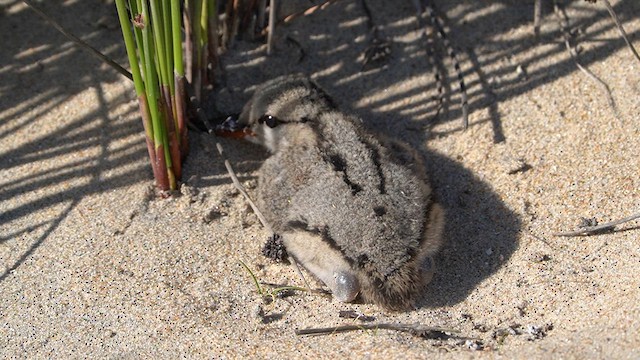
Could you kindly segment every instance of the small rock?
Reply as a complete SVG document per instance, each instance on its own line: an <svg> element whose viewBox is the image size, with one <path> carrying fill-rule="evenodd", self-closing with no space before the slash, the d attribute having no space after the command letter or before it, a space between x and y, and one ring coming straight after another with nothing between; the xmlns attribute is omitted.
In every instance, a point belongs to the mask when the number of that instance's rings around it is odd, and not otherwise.
<svg viewBox="0 0 640 360"><path fill-rule="evenodd" d="M252 226L257 224L259 221L257 215L254 213L252 208L248 205L247 205L241 215L241 224L243 228L248 228Z"/></svg>
<svg viewBox="0 0 640 360"><path fill-rule="evenodd" d="M205 198L203 196L196 187L189 185L186 183L182 183L180 187L180 194L187 199L190 204L192 204L199 201L201 201Z"/></svg>
<svg viewBox="0 0 640 360"><path fill-rule="evenodd" d="M257 181L254 179L250 179L252 180L248 180L243 183L243 187L248 190L255 189L257 186Z"/></svg>
<svg viewBox="0 0 640 360"><path fill-rule="evenodd" d="M228 215L228 212L226 211L226 207L225 207L217 205L213 207L213 208L206 212L206 213L203 217L203 221L208 224L209 223L220 218Z"/></svg>
<svg viewBox="0 0 640 360"><path fill-rule="evenodd" d="M527 340L532 341L541 339L547 336L548 331L549 331L553 329L553 325L551 324L547 324L543 326L532 325L530 324L525 327L524 332L527 336Z"/></svg>
<svg viewBox="0 0 640 360"><path fill-rule="evenodd" d="M526 80L528 77L528 75L525 68L521 65L518 65L516 68L516 73L519 79L522 80Z"/></svg>
<svg viewBox="0 0 640 360"><path fill-rule="evenodd" d="M537 253L532 254L530 258L531 261L536 263L540 263L545 262L551 260L551 259L550 255L539 252L535 252Z"/></svg>
<svg viewBox="0 0 640 360"><path fill-rule="evenodd" d="M464 344L464 346L470 350L477 351L485 350L484 349L485 347L481 340L466 340Z"/></svg>
<svg viewBox="0 0 640 360"><path fill-rule="evenodd" d="M246 229L251 227L257 224L258 222L258 217L254 214L256 213L247 213L242 219L242 221L241 226Z"/></svg>
<svg viewBox="0 0 640 360"><path fill-rule="evenodd" d="M587 228L596 226L599 224L597 219L595 217L589 218L581 217L578 226L580 228Z"/></svg>

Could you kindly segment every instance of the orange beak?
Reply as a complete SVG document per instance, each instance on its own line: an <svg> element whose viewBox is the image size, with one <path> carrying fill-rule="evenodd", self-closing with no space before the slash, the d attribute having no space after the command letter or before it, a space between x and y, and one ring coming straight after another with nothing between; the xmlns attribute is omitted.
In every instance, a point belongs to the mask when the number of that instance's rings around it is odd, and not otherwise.
<svg viewBox="0 0 640 360"><path fill-rule="evenodd" d="M232 130L220 128L218 128L214 131L217 136L218 136L237 139L241 139L247 137L255 137L255 133L250 130L249 128L245 128L238 130Z"/></svg>
<svg viewBox="0 0 640 360"><path fill-rule="evenodd" d="M249 127L241 127L238 123L238 115L229 115L220 125L216 126L214 133L218 136L237 139L241 139L247 137L256 137L255 133L253 133Z"/></svg>

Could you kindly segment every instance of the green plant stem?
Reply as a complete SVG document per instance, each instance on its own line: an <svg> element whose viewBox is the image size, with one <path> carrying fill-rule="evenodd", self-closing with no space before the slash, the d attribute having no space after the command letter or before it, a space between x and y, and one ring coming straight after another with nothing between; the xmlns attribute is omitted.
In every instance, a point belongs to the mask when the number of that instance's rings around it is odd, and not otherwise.
<svg viewBox="0 0 640 360"><path fill-rule="evenodd" d="M247 265L241 260L239 260L240 263L250 275L253 281L254 281L254 285L256 286L256 289L261 296L264 296L265 294L256 276L255 275Z"/></svg>
<svg viewBox="0 0 640 360"><path fill-rule="evenodd" d="M165 51L166 51L165 58L167 62L167 81L169 85L170 89L170 93L173 95L175 92L175 85L173 79L174 60L173 47L173 30L174 30L172 22L173 20L171 4L169 1L165 0L161 2L162 6L164 33Z"/></svg>
<svg viewBox="0 0 640 360"><path fill-rule="evenodd" d="M203 66L202 61L202 35L200 25L202 14L202 4L201 0L193 0L193 12L190 20L191 20L193 40L193 54L192 83L195 95L197 99L201 100L201 92L203 83L201 67Z"/></svg>
<svg viewBox="0 0 640 360"><path fill-rule="evenodd" d="M147 95L153 127L156 161L159 171L163 175L156 179L161 190L176 189L176 181L173 172L166 131L164 124L163 113L161 106L161 102L154 56L155 52L148 7L145 1L140 1L144 25L142 31L142 35L144 51L144 58L143 63L146 70L145 75Z"/></svg>
<svg viewBox="0 0 640 360"><path fill-rule="evenodd" d="M158 1L151 1L151 9L154 20L153 29L157 57L160 70L160 87L162 99L162 103L163 118L166 130L169 145L168 149L171 159L171 164L167 163L172 169L175 177L180 179L182 171L181 167L180 138L176 130L175 111L175 91L173 71L173 56L172 45L173 37L171 33L172 28L171 25L172 20L170 12L169 2L163 1L161 6L158 5Z"/></svg>
<svg viewBox="0 0 640 360"><path fill-rule="evenodd" d="M217 50L219 45L218 40L218 21L217 0L212 0L208 9L208 26L207 30L208 35L207 48L209 62L211 66L210 66L208 78L209 78L209 83L213 83L214 77L214 70L216 69L218 61L218 55Z"/></svg>
<svg viewBox="0 0 640 360"><path fill-rule="evenodd" d="M138 59L136 55L136 46L132 35L130 22L127 13L124 0L116 0L116 6L125 44L127 54L131 69L135 89L138 99L139 106L144 129L146 142L149 156L153 172L156 179L160 176L156 163L156 157L154 149L153 133L148 104L143 79L140 70Z"/></svg>
<svg viewBox="0 0 640 360"><path fill-rule="evenodd" d="M171 93L171 91L168 85L161 85L162 99L162 103L164 115L165 127L166 128L169 145L169 150L172 161L171 165L176 178L180 178L182 170L180 161L181 157L180 152L179 138L177 134L176 129L173 110L174 106L172 106L175 98Z"/></svg>
<svg viewBox="0 0 640 360"><path fill-rule="evenodd" d="M169 80L167 62L167 54L165 46L164 22L163 15L160 9L160 6L157 0L152 0L150 3L151 15L154 23L150 23L153 34L156 53L156 57L158 64L158 71L161 84L168 84Z"/></svg>
<svg viewBox="0 0 640 360"><path fill-rule="evenodd" d="M145 90L144 83L142 78L136 53L135 43L131 33L129 25L130 23L125 6L124 0L116 0L116 6L126 48L128 58L130 65L136 93L139 96L145 94Z"/></svg>
<svg viewBox="0 0 640 360"><path fill-rule="evenodd" d="M189 149L188 145L186 121L186 106L187 108L186 99L187 94L186 91L186 80L184 76L181 76L176 73L175 75L176 89L175 99L176 111L176 115L177 129L179 136L180 150L183 157L188 153Z"/></svg>
<svg viewBox="0 0 640 360"><path fill-rule="evenodd" d="M180 147L181 155L185 156L188 151L188 145L186 123L186 89L185 91L186 82L184 73L182 43L180 27L181 16L179 0L171 0L171 22L172 44L173 61L174 79L174 85L175 89L172 93L172 98L174 105L174 120Z"/></svg>
<svg viewBox="0 0 640 360"><path fill-rule="evenodd" d="M184 77L184 71L182 55L182 42L180 28L181 24L180 0L171 0L171 15L172 37L174 72Z"/></svg>
<svg viewBox="0 0 640 360"><path fill-rule="evenodd" d="M209 41L208 36L208 27L209 23L208 18L209 14L210 0L202 0L202 4L200 17L199 22L199 30L201 34L201 42L200 46L201 52L200 66L201 76L202 81L201 86L204 87L211 83L207 73L208 63L210 55L208 49L208 45Z"/></svg>

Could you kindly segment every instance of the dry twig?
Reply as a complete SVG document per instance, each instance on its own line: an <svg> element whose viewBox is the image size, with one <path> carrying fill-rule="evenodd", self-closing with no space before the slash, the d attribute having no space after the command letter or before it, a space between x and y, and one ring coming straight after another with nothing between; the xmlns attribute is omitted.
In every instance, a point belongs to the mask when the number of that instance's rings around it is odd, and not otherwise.
<svg viewBox="0 0 640 360"><path fill-rule="evenodd" d="M571 36L568 23L568 18L562 7L558 4L557 0L554 0L554 12L557 17L561 27L561 30L565 46L575 64L581 72L582 72L589 78L601 86L606 94L609 104L614 111L616 117L619 117L618 110L610 89L608 85L589 70L582 65L578 60L578 54L575 48L570 43Z"/></svg>
<svg viewBox="0 0 640 360"><path fill-rule="evenodd" d="M269 37L273 35L271 35L275 30L275 26L285 23L288 23L299 17L306 16L316 12L316 11L325 9L325 8L340 0L328 0L320 4L315 5L302 11L295 13L289 15L284 18L276 23L275 6L270 5L273 9L273 15L270 7L269 21L268 28L262 30L261 35L266 35ZM269 39L267 42L269 43Z"/></svg>
<svg viewBox="0 0 640 360"><path fill-rule="evenodd" d="M303 336L311 336L328 335L336 333L355 331L383 329L409 333L413 335L427 339L446 339L454 337L457 338L463 338L458 336L450 335L452 333L457 333L458 331L444 328L427 326L419 324L385 323L376 323L370 324L348 325L324 328L314 328L300 329L295 331L296 335Z"/></svg>
<svg viewBox="0 0 640 360"><path fill-rule="evenodd" d="M640 61L640 56L628 38L627 34L619 20L617 15L608 0L602 0L604 3L606 8L617 27L620 33L627 45L630 49L638 61Z"/></svg>
<svg viewBox="0 0 640 360"><path fill-rule="evenodd" d="M95 57L109 65L121 74L131 80L133 80L132 74L117 63L84 41L69 32L56 21L37 7L29 0L21 0L38 15L48 22L57 30L75 44L88 52Z"/></svg>
<svg viewBox="0 0 640 360"><path fill-rule="evenodd" d="M279 22L280 23L287 23L295 19L296 18L309 15L319 10L321 10L340 0L328 0L320 4L310 7L305 10L292 14L289 15Z"/></svg>
<svg viewBox="0 0 640 360"><path fill-rule="evenodd" d="M575 236L588 236L600 233L606 231L612 230L616 226L640 218L640 212L630 216L617 220L594 226L584 227L578 230L574 231L555 233L554 236L574 237Z"/></svg>

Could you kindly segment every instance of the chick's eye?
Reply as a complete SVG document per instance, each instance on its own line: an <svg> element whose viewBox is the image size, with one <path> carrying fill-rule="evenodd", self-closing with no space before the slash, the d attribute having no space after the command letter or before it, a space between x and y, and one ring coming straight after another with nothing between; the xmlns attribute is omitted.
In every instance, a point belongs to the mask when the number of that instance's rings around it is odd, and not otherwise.
<svg viewBox="0 0 640 360"><path fill-rule="evenodd" d="M268 127L273 128L275 128L278 124L279 122L277 118L270 115L263 115L258 121L260 124L265 123Z"/></svg>

